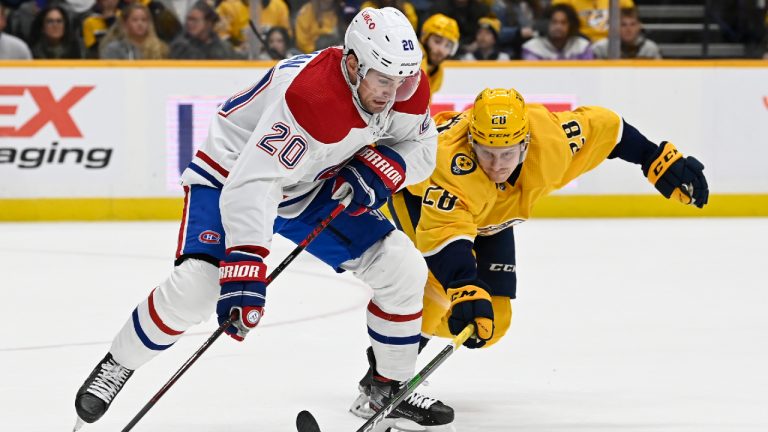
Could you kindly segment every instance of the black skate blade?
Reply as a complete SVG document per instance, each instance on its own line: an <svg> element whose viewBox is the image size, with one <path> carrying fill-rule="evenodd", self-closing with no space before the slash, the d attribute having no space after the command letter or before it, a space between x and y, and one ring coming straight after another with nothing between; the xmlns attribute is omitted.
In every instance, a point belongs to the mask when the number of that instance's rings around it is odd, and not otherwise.
<svg viewBox="0 0 768 432"><path fill-rule="evenodd" d="M315 418L310 412L304 410L299 412L296 418L296 425L298 432L321 432L320 428Z"/></svg>

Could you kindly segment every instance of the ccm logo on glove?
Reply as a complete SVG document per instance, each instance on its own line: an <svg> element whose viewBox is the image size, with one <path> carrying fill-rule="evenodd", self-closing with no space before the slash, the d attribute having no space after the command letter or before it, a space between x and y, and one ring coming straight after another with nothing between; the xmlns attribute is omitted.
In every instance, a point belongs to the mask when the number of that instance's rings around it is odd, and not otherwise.
<svg viewBox="0 0 768 432"><path fill-rule="evenodd" d="M480 348L493 337L494 327L494 315L491 299L487 285L482 280L468 280L454 283L456 287L447 289L446 292L451 302L451 309L448 321L449 330L455 335L460 333L466 325L473 323L476 327L475 337L467 340L464 345L470 348Z"/></svg>

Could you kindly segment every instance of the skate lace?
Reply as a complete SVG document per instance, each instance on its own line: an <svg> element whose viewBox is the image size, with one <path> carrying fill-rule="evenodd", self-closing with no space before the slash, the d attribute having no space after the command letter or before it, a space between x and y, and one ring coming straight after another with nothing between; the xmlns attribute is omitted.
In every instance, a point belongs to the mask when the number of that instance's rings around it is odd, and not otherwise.
<svg viewBox="0 0 768 432"><path fill-rule="evenodd" d="M424 409L429 409L438 400L415 392L406 397L405 401L411 405Z"/></svg>
<svg viewBox="0 0 768 432"><path fill-rule="evenodd" d="M113 399L120 390L129 376L131 371L112 360L101 364L101 370L89 387L87 391L108 403Z"/></svg>

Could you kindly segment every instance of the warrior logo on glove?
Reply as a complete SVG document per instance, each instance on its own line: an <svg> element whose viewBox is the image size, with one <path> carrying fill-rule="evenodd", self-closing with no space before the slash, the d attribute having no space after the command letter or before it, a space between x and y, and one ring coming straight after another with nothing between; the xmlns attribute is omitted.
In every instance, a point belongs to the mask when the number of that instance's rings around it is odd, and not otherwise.
<svg viewBox="0 0 768 432"><path fill-rule="evenodd" d="M246 324L251 327L255 327L259 322L262 316L261 312L259 310L253 309L248 312L245 318Z"/></svg>

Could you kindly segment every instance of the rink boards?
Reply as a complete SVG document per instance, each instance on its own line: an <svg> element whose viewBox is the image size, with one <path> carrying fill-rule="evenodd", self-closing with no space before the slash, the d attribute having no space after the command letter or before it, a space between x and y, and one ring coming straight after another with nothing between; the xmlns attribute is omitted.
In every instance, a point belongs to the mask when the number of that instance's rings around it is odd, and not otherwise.
<svg viewBox="0 0 768 432"><path fill-rule="evenodd" d="M204 141L211 116L226 97L249 87L273 64L262 62L0 62L0 185L0 220L28 220L175 219L181 209L179 175L198 146ZM483 87L515 87L531 102L544 103L553 111L570 109L580 105L601 105L615 110L654 141L671 140L685 154L692 154L704 162L712 193L711 203L703 212L662 199L643 177L638 166L610 160L539 204L537 216L768 216L768 63L756 61L658 61L621 62L499 63L452 62L447 69L443 89L432 98L432 112L465 109Z"/></svg>

